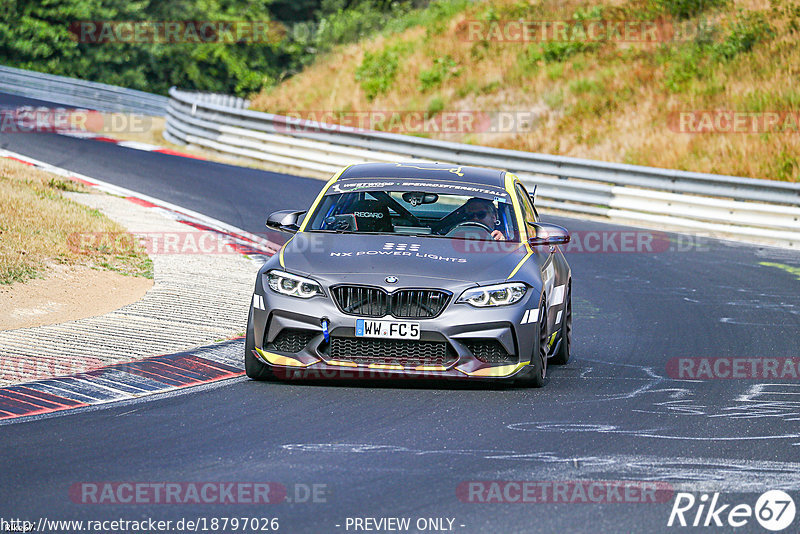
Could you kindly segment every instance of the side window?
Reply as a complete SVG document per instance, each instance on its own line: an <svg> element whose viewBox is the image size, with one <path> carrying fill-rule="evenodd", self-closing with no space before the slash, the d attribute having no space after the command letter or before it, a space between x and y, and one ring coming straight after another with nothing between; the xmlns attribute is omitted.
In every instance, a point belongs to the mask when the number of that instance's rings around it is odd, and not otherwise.
<svg viewBox="0 0 800 534"><path fill-rule="evenodd" d="M537 221L534 210L527 192L521 184L517 183L515 188L517 193L519 203L522 207L523 215L526 223L531 224L536 223Z"/></svg>

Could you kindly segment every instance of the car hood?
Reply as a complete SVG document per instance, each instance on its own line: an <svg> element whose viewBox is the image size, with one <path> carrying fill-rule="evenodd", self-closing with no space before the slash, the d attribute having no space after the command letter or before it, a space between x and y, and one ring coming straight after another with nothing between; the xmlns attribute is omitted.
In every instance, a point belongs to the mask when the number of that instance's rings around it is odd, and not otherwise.
<svg viewBox="0 0 800 534"><path fill-rule="evenodd" d="M284 247L282 259L285 269L292 272L318 277L328 281L347 282L385 285L384 280L388 275L398 277L399 286L420 285L430 286L436 284L435 280L466 283L504 281L527 253L527 249L518 243L393 235L305 233L296 234Z"/></svg>

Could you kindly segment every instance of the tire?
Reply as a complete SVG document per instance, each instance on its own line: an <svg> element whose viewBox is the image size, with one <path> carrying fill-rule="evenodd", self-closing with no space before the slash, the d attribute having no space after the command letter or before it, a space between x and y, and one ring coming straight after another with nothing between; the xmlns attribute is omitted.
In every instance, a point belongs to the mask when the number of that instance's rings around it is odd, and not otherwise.
<svg viewBox="0 0 800 534"><path fill-rule="evenodd" d="M246 335L244 360L246 375L253 380L268 380L274 377L270 367L258 359L253 353L255 348L253 328L252 327L252 309L248 318L247 334Z"/></svg>
<svg viewBox="0 0 800 534"><path fill-rule="evenodd" d="M568 288L563 317L561 324L561 338L559 348L557 352L551 359L551 363L555 365L564 365L568 363L570 357L572 338L572 317L571 294L571 283Z"/></svg>
<svg viewBox="0 0 800 534"><path fill-rule="evenodd" d="M534 348L531 363L527 368L527 374L520 378L520 382L527 387L542 388L545 384L547 365L547 354L548 344L546 300L543 298L539 306L540 312L539 324L537 330L537 339Z"/></svg>

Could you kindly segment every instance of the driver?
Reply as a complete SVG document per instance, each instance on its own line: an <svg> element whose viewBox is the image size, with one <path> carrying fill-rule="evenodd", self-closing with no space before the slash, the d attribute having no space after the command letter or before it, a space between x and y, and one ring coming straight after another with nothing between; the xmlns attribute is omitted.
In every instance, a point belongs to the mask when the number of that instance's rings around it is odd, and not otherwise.
<svg viewBox="0 0 800 534"><path fill-rule="evenodd" d="M499 224L497 209L491 201L481 198L473 197L464 204L464 222L477 222L486 225L491 231L491 235L494 240L503 241L506 239L503 233L499 230L495 229Z"/></svg>

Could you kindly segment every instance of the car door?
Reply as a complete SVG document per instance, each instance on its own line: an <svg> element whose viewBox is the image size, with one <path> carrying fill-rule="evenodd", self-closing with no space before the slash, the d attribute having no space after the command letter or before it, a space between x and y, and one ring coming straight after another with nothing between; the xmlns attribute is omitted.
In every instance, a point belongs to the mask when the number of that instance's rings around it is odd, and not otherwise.
<svg viewBox="0 0 800 534"><path fill-rule="evenodd" d="M544 247L539 247L542 254L546 255L541 262L541 273L546 299L548 332L553 333L559 328L558 313L564 298L563 292L564 286L558 279L555 262L555 255ZM539 221L531 203L529 194L520 182L515 182L515 189L529 233L535 232L534 224Z"/></svg>

